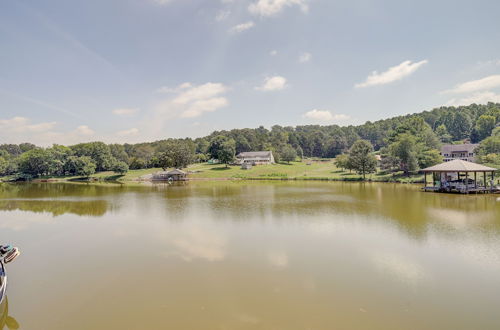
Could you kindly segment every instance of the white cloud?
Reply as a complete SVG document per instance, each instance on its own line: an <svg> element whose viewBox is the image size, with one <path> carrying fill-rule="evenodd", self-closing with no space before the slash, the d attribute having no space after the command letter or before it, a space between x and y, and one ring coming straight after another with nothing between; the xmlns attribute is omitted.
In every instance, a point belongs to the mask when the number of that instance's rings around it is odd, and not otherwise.
<svg viewBox="0 0 500 330"><path fill-rule="evenodd" d="M86 125L81 125L80 127L79 125L75 131L76 134L81 135L93 135L95 132L90 128Z"/></svg>
<svg viewBox="0 0 500 330"><path fill-rule="evenodd" d="M311 119L317 121L338 121L350 119L350 116L343 114L332 114L330 111L326 110L322 110L314 109L312 110L307 112L302 116L305 118Z"/></svg>
<svg viewBox="0 0 500 330"><path fill-rule="evenodd" d="M157 89L156 92L159 93L165 93L163 94L170 93L178 93L185 89L193 87L192 86L192 84L188 82L185 82L174 88L169 87L167 86L163 86Z"/></svg>
<svg viewBox="0 0 500 330"><path fill-rule="evenodd" d="M215 111L220 108L227 106L228 102L226 98L222 97L216 97L218 98L213 98L195 101L191 105L187 110L181 113L181 118L192 118L200 116L205 112L211 112Z"/></svg>
<svg viewBox="0 0 500 330"><path fill-rule="evenodd" d="M227 19L231 13L231 11L229 10L220 10L217 14L215 18L216 21L219 22L223 21Z"/></svg>
<svg viewBox="0 0 500 330"><path fill-rule="evenodd" d="M178 256L187 262L190 262L197 259L213 262L221 261L225 259L227 252L227 240L224 234L219 231L215 231L200 225L193 224L180 227L174 231L168 232L166 239L174 250L166 256Z"/></svg>
<svg viewBox="0 0 500 330"><path fill-rule="evenodd" d="M500 102L500 95L490 91L485 91L483 92L478 92L471 95L470 96L458 99L452 99L447 102L448 107L449 106L453 106L468 105L475 103L476 104L485 104L489 102Z"/></svg>
<svg viewBox="0 0 500 330"><path fill-rule="evenodd" d="M305 63L310 61L312 57L312 54L311 54L307 52L304 53L299 56L299 62L301 63Z"/></svg>
<svg viewBox="0 0 500 330"><path fill-rule="evenodd" d="M0 129L2 132L21 133L37 133L49 131L58 123L54 122L43 122L35 124L31 124L29 118L21 117L17 116L19 117L14 117L10 119L0 119Z"/></svg>
<svg viewBox="0 0 500 330"><path fill-rule="evenodd" d="M118 108L113 110L112 109L112 113L119 116L130 116L138 112L140 110L136 108Z"/></svg>
<svg viewBox="0 0 500 330"><path fill-rule="evenodd" d="M307 0L258 0L253 3L249 5L248 9L251 14L257 15L262 17L275 15L282 11L286 7L295 6L299 6L304 13L308 11Z"/></svg>
<svg viewBox="0 0 500 330"><path fill-rule="evenodd" d="M253 21L247 21L249 22L239 24L229 29L229 32L232 33L239 33L245 31L254 27L255 25Z"/></svg>
<svg viewBox="0 0 500 330"><path fill-rule="evenodd" d="M130 136L137 136L139 133L139 129L135 128L132 128L130 129L119 131L116 133L116 135L121 137Z"/></svg>
<svg viewBox="0 0 500 330"><path fill-rule="evenodd" d="M411 61L407 60L398 65L391 67L385 72L379 73L376 71L369 75L365 81L365 82L354 85L357 88L367 87L371 86L387 84L396 81L400 80L405 77L410 75L416 71L420 67L428 62L427 60L423 60L419 62L412 63Z"/></svg>
<svg viewBox="0 0 500 330"><path fill-rule="evenodd" d="M272 50L272 52L271 50L269 54L272 56L276 56L278 53L278 51L276 50Z"/></svg>
<svg viewBox="0 0 500 330"><path fill-rule="evenodd" d="M457 85L453 88L449 90L444 91L441 93L466 93L475 92L479 91L486 90L500 86L500 75L492 75L481 79L475 80L462 83Z"/></svg>
<svg viewBox="0 0 500 330"><path fill-rule="evenodd" d="M201 116L205 112L212 112L228 105L229 101L223 95L228 91L228 87L220 83L212 83L210 82L199 86L196 86L190 83L183 83L174 89L170 89L171 92L177 94L173 99L168 99L160 103L157 108L157 114L165 118L168 117L173 118L177 117L184 118L192 118Z"/></svg>
<svg viewBox="0 0 500 330"><path fill-rule="evenodd" d="M10 119L0 119L0 140L9 143L20 143L29 141L41 146L45 146L57 143L67 145L85 141L89 139L94 138L93 134L95 133L92 129L85 125L79 125L75 130L61 131L57 131L55 130L57 123L55 122L48 122L32 123L30 119L23 117L14 117Z"/></svg>
<svg viewBox="0 0 500 330"><path fill-rule="evenodd" d="M221 94L225 93L228 89L226 86L220 83L212 83L211 82L198 86L194 86L189 83L185 83L180 86L191 86L183 88L186 89L176 97L173 102L177 104L186 104L214 97Z"/></svg>
<svg viewBox="0 0 500 330"><path fill-rule="evenodd" d="M265 91L273 91L282 90L287 87L287 79L281 76L275 76L273 77L269 77L265 78L263 85L259 87L255 87L256 90Z"/></svg>

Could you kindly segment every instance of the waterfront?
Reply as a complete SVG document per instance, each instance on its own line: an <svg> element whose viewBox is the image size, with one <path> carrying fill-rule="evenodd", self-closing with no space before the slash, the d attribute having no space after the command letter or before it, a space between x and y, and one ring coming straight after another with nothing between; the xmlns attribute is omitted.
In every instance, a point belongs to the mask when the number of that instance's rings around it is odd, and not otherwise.
<svg viewBox="0 0 500 330"><path fill-rule="evenodd" d="M165 185L9 184L0 184L0 227L2 239L19 246L24 254L9 267L9 315L15 318L23 329L209 329L445 329L499 329L500 321L497 313L500 304L500 202L495 195L466 196L422 193L419 186L376 183L315 182L193 182L181 185Z"/></svg>

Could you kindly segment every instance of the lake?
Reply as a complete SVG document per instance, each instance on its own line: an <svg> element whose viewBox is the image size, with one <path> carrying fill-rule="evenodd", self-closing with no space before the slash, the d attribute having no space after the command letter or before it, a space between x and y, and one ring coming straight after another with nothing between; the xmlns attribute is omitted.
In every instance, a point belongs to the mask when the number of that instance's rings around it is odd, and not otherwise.
<svg viewBox="0 0 500 330"><path fill-rule="evenodd" d="M376 183L306 182L193 182L181 185L47 184L0 184L0 226L2 243L12 243L20 247L22 255L9 266L8 313L23 329L481 329L500 329L500 195L452 195L420 192L420 186Z"/></svg>

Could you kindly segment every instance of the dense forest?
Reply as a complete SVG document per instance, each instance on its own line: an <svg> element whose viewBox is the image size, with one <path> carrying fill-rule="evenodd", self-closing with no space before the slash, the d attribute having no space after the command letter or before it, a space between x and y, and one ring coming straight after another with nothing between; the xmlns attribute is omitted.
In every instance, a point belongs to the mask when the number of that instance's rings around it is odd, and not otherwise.
<svg viewBox="0 0 500 330"><path fill-rule="evenodd" d="M167 139L153 142L134 144L106 144L102 142L83 143L70 146L55 145L48 148L42 148L30 143L0 145L0 176L12 175L25 179L42 176L60 176L69 175L88 176L100 171L112 171L123 174L130 169L138 169L158 167L175 167L182 168L192 163L206 161L214 158L229 164L237 153L248 151L272 150L277 161L289 161L304 157L333 158L339 156L337 165L348 168L349 164L342 159L353 147L380 154L382 169L389 171L403 171L407 173L441 162L439 148L442 143L481 143L478 162L500 167L500 103L489 103L485 105L473 105L457 107L441 107L429 111L366 123L358 126L318 125L310 125L291 127L273 126L270 130L263 127L216 131L204 138ZM362 139L363 143L354 144Z"/></svg>

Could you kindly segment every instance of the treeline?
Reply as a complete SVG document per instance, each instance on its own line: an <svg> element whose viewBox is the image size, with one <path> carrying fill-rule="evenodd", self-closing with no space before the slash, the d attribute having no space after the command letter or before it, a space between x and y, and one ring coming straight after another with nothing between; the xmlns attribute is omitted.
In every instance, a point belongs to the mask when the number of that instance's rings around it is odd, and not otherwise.
<svg viewBox="0 0 500 330"><path fill-rule="evenodd" d="M347 154L356 141L364 140L370 143L368 147L382 155L382 167L386 170L402 170L408 173L441 161L439 150L441 143L467 142L476 143L483 141L480 151L480 161L491 164L500 164L500 150L497 133L500 120L500 103L490 103L486 105L475 105L456 107L442 107L419 113L366 123L358 126L318 125L310 125L291 127L273 126L270 130L263 127L217 131L203 138L170 139L147 143L131 144L107 144L100 142L83 143L67 147L58 145L48 148L41 148L29 143L0 145L0 175L17 174L21 176L32 177L59 175L74 175L87 176L99 171L114 171L121 174L129 169L139 169L157 167L176 167L181 168L195 162L203 162L215 157L225 163L230 163L238 153L247 151L272 150L277 161L289 161L299 157L333 158L339 155Z"/></svg>

